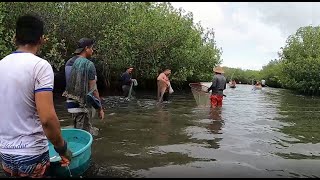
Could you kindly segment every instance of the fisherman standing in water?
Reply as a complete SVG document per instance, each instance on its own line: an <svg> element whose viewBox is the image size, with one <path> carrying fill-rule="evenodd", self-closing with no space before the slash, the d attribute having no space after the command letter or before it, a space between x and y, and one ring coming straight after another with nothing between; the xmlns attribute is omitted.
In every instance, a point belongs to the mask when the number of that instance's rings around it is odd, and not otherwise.
<svg viewBox="0 0 320 180"><path fill-rule="evenodd" d="M222 107L223 94L223 90L227 89L226 88L226 79L222 74L224 73L223 69L219 66L217 66L217 67L212 70L216 73L215 74L213 77L212 84L209 89L208 87L208 93L211 89L212 91L212 93L210 97L211 101L211 107L213 108L218 107Z"/></svg>
<svg viewBox="0 0 320 180"><path fill-rule="evenodd" d="M157 78L157 88L158 86L157 96L158 102L168 101L169 99L169 93L172 93L173 91L171 87L171 86L170 82L169 77L171 73L171 70L169 69L165 69L162 73L161 72Z"/></svg>
<svg viewBox="0 0 320 180"><path fill-rule="evenodd" d="M133 90L133 86L137 86L138 84L136 79L132 79L132 76L131 76L133 69L133 67L129 66L131 67L128 67L126 71L122 74L120 79L121 83L121 85L124 97L126 98L130 98L133 94L134 97L135 93Z"/></svg>
<svg viewBox="0 0 320 180"><path fill-rule="evenodd" d="M74 122L74 127L85 130L89 132L93 135L98 135L98 128L93 127L91 122L93 114L91 106L97 110L100 119L104 119L104 113L103 109L101 105L100 98L96 83L97 79L96 69L93 62L88 59L92 58L94 41L88 38L83 38L78 41L77 48L74 52L75 56L68 60L65 66L66 84L66 89L62 96L67 97L67 104L68 112L72 114ZM88 96L95 100L92 101L93 103L88 102Z"/></svg>

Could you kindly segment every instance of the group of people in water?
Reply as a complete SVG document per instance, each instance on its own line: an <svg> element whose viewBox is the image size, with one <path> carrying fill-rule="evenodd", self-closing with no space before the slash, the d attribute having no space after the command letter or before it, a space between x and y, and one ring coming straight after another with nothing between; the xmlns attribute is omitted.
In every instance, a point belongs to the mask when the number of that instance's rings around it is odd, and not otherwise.
<svg viewBox="0 0 320 180"><path fill-rule="evenodd" d="M61 157L61 165L66 166L71 162L72 154L67 143L62 137L59 119L55 111L53 100L54 71L48 61L37 56L38 52L46 40L44 36L44 22L38 17L31 15L25 15L18 18L16 23L15 42L17 46L17 50L3 58L0 62L0 80L2 84L0 87L0 161L6 175L14 177L45 177L50 164L49 155L49 149L48 145L49 141L53 144L55 150ZM93 62L89 60L94 52L93 47L95 43L92 39L86 38L81 38L78 42L74 55L66 62L65 67L66 86L62 96L66 97L67 111L72 114L74 128L84 129L93 135L97 135L99 129L92 127L91 120L97 111L100 119L104 119L104 111L97 86L97 75L95 66ZM157 98L159 102L168 101L170 95L173 91L169 78L171 71L170 69L165 69L157 78L158 91ZM130 98L133 93L132 87L138 84L136 79L132 79L131 75L133 68L131 65L122 75L120 79L124 97Z"/></svg>
<svg viewBox="0 0 320 180"><path fill-rule="evenodd" d="M157 98L158 102L169 101L169 94L171 94L174 92L171 86L170 79L169 81L169 77L171 74L171 70L169 69L164 69L164 71L159 74L157 78ZM137 80L132 78L131 73L132 75L133 67L131 66L127 68L127 69L120 77L120 82L123 94L123 95L125 98L129 98L135 94L134 90L132 88L133 86L137 86L138 84Z"/></svg>
<svg viewBox="0 0 320 180"><path fill-rule="evenodd" d="M18 18L16 23L15 42L17 46L17 50L3 58L0 62L0 81L2 84L0 87L0 161L6 175L16 177L45 177L50 164L49 155L49 149L48 145L49 141L53 144L55 150L61 157L61 165L66 166L71 162L72 155L67 142L62 138L60 123L54 107L53 96L54 72L48 61L37 56L41 46L45 43L44 30L44 24L42 20L35 16L29 15L25 15ZM92 39L86 38L81 38L78 42L74 55L66 62L65 67L66 86L62 96L66 97L67 111L72 114L74 128L84 129L94 135L98 134L98 129L92 126L91 121L96 111L100 119L104 119L104 111L97 86L97 75L95 66L93 62L89 60L94 52L93 47L95 43ZM223 75L224 71L220 66L213 68L214 74L211 86L207 90L212 92L210 98L212 108L221 107L224 95L223 92L226 88L226 79ZM169 94L174 93L169 78L171 73L171 69L164 69L164 71L158 75L157 80L158 91L157 96L158 102L169 101ZM130 98L133 93L132 86L136 86L138 83L136 79L132 79L131 75L134 68L130 65L122 75L120 79L124 97Z"/></svg>

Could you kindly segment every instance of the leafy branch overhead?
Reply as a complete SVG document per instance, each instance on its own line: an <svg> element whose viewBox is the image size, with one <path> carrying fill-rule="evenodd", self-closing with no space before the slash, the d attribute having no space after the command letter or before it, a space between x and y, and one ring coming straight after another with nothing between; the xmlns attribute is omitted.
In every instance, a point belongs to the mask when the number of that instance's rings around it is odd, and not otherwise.
<svg viewBox="0 0 320 180"><path fill-rule="evenodd" d="M15 48L12 43L12 39L15 22L18 16L29 13L39 15L44 21L46 25L46 35L48 39L47 43L43 48L40 55L48 60L57 71L61 70L65 62L72 56L77 40L83 37L87 37L95 39L96 43L96 50L94 58L97 65L97 69L106 81L111 81L119 76L120 73L129 65L135 66L134 76L142 81L145 79L154 79L163 68L171 68L173 73L172 76L173 80L179 83L189 80L196 81L206 81L211 80L212 74L212 68L221 62L221 56L222 50L216 44L213 30L205 30L198 24L194 24L192 13L186 13L181 9L175 9L170 3L144 2L52 2L1 2L0 5L0 32L1 40L0 45L2 50L0 54L1 58L7 54Z"/></svg>

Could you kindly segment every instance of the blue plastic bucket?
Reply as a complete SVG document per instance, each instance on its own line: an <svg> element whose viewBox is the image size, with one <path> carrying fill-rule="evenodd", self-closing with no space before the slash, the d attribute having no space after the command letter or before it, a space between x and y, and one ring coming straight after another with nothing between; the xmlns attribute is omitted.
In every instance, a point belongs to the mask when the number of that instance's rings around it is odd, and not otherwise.
<svg viewBox="0 0 320 180"><path fill-rule="evenodd" d="M93 139L92 135L86 131L80 129L76 129L72 128L73 129L61 129L62 135L64 140L68 143L68 147L73 154L71 162L69 165L70 173L67 167L61 167L60 162L61 158L58 154L54 149L53 145L49 142L49 146L50 166L50 176L61 177L69 177L71 172L71 176L80 176L89 168L91 159L91 147Z"/></svg>

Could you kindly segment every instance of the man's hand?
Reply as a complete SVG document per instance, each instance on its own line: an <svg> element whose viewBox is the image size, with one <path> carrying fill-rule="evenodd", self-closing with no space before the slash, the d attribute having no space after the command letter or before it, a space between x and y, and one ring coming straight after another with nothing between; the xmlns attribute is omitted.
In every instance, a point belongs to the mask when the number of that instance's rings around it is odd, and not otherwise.
<svg viewBox="0 0 320 180"><path fill-rule="evenodd" d="M55 147L54 145L54 150L58 153L61 158L61 162L60 160L61 166L63 166L64 167L69 165L72 158L72 153L69 149L66 141L64 141L64 145L60 147Z"/></svg>
<svg viewBox="0 0 320 180"><path fill-rule="evenodd" d="M102 121L104 118L104 112L102 108L101 108L99 112L99 117Z"/></svg>
<svg viewBox="0 0 320 180"><path fill-rule="evenodd" d="M69 165L72 158L72 153L68 148L65 153L60 155L61 159L61 160L60 162L62 167L65 167Z"/></svg>

